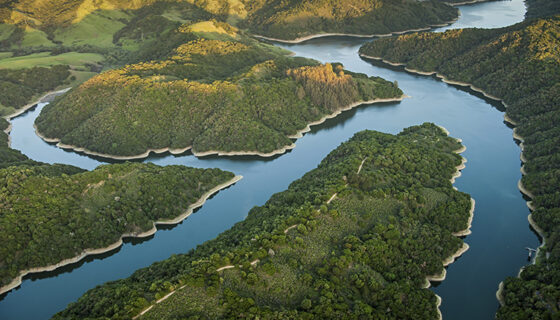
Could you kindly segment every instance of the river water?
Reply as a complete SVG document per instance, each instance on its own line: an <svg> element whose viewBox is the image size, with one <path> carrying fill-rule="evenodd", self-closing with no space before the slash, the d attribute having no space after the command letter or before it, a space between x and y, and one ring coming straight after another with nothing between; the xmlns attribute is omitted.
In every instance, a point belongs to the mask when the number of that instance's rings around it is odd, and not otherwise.
<svg viewBox="0 0 560 320"><path fill-rule="evenodd" d="M216 195L194 214L177 226L162 228L153 236L147 239L126 242L121 248L106 254L88 258L77 264L65 267L56 271L28 276L20 287L0 297L0 319L46 319L80 297L85 291L105 282L129 276L134 271L175 254L182 253L205 241L213 238L244 218L252 207L264 204L272 194L286 189L290 183L315 167L329 152L361 130L368 129L391 133L399 133L403 128L429 121L446 127L454 137L461 138L468 149L463 155L468 161L466 169L455 184L458 189L471 194L477 201L471 236L465 238L471 249L448 268L447 279L432 289L443 298L441 309L445 319L493 319L498 305L495 295L499 282L507 276L515 276L521 267L527 263L527 254L524 247L538 247L539 241L527 223L528 208L516 185L520 177L520 149L512 137L512 130L505 125L499 105L467 90L448 85L434 78L409 74L397 68L392 68L360 59L357 54L359 46L368 40L344 38L323 38L296 45L280 45L300 55L324 62L342 62L347 69L396 81L405 93L412 97L399 103L363 106L347 112L318 126L296 142L297 147L287 154L270 159L261 159L253 157L207 157L199 159L189 154L179 156L165 155L153 156L146 160L161 165L177 164L207 168L218 167L244 176L243 180ZM91 170L106 161L57 148L40 140L34 133L32 125L44 104L39 104L36 108L13 120L12 147L21 151L33 159L50 163L65 163ZM436 30L465 27L498 27L510 25L522 20L526 9L522 0L512 0L461 6L461 18L451 26Z"/></svg>

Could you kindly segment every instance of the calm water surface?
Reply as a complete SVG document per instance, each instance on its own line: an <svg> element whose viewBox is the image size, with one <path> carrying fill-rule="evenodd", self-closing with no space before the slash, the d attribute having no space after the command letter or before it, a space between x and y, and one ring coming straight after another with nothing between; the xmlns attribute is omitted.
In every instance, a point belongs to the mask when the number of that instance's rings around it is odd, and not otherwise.
<svg viewBox="0 0 560 320"><path fill-rule="evenodd" d="M513 139L511 130L503 122L503 114L491 103L465 90L447 85L436 79L408 74L400 70L372 64L359 58L357 52L364 40L342 38L316 39L300 45L283 46L302 56L309 57L325 62L342 62L349 70L380 76L391 81L398 81L399 85L411 98L399 103L365 106L347 112L318 126L298 141L295 150L282 156L266 160L251 157L235 158L197 158L191 155L177 156L155 156L145 160L161 165L177 164L206 168L217 167L243 175L244 179L213 197L201 209L177 226L163 229L144 241L135 240L110 253L89 258L78 264L53 272L34 275L26 278L22 286L0 297L0 319L46 319L82 295L85 291L105 282L129 276L134 271L175 254L182 253L213 237L245 218L252 206L262 205L272 194L286 189L290 183L315 167L329 152L361 130L370 129L396 134L406 127L429 121L447 127L453 136L461 138L468 149L463 155L468 159L467 167L454 185L460 190L471 194L477 202L472 232L466 239L471 248L466 254L448 268L448 278L433 290L443 298L441 309L445 319L492 319L498 305L494 295L499 283L505 276L516 275L520 267L527 263L524 246L537 247L539 242L527 223L528 209L516 185L520 177L520 151ZM34 133L32 125L44 105L40 104L37 108L13 120L12 147L20 150L33 159L51 163L65 163L91 170L105 161L65 151L43 142ZM526 8L521 0L461 6L461 18L451 27L495 27L511 25L522 20Z"/></svg>

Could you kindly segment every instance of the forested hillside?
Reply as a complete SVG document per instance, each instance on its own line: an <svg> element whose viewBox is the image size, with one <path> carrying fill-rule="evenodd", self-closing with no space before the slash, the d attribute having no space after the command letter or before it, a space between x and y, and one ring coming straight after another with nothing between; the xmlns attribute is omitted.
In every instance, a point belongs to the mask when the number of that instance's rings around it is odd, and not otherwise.
<svg viewBox="0 0 560 320"><path fill-rule="evenodd" d="M215 20L183 25L174 32L176 39L189 38L193 39L180 44L163 59L135 64L102 73L45 107L36 122L39 132L47 138L60 139L61 143L106 156L147 156L146 150L169 149L180 152L192 147L194 154L201 155L211 153L241 153L270 155L284 152L286 148L294 148L290 137L294 137L309 124L357 103L379 99L400 99L403 94L397 86L380 78L347 72L339 65L322 65L308 59L287 57L285 51L253 40L232 26Z"/></svg>
<svg viewBox="0 0 560 320"><path fill-rule="evenodd" d="M455 30L442 33L429 33L405 35L397 38L376 40L362 47L360 51L363 55L378 57L394 62L406 64L408 68L426 72L437 72L454 81L469 83L504 101L509 121L515 125L515 137L523 142L523 171L522 186L526 189L525 193L531 197L532 218L545 238L536 263L525 268L519 278L507 278L502 295L504 304L499 310L498 319L547 319L558 315L558 298L560 294L560 203L560 134L560 36L560 15L545 19L530 20L507 28L486 30L475 29Z"/></svg>
<svg viewBox="0 0 560 320"><path fill-rule="evenodd" d="M117 243L123 235L135 236L152 230L155 221L182 220L190 205L200 206L206 197L237 180L232 173L216 169L197 169L180 166L161 167L151 164L135 164L131 163L106 165L89 172L72 166L57 164L53 165L32 161L19 152L8 147L8 135L3 131L9 128L9 122L0 117L0 188L0 294L18 285L22 274L27 270L39 271L47 267L53 269L63 264L79 260L85 252L104 252L103 248Z"/></svg>
<svg viewBox="0 0 560 320"><path fill-rule="evenodd" d="M378 34L387 34L392 32L423 28L446 23L456 18L458 14L456 9L439 1L383 0L336 1L330 0L292 0L286 1L270 0L255 1L262 4L259 8L249 15L248 19L241 24L248 27L251 33L284 40L290 40L316 34L331 33L343 33L367 35Z"/></svg>
<svg viewBox="0 0 560 320"><path fill-rule="evenodd" d="M560 13L560 1L550 0L526 0L527 7L526 18L534 18L550 16L555 15Z"/></svg>
<svg viewBox="0 0 560 320"><path fill-rule="evenodd" d="M145 29L146 37L158 30L166 30L170 24L195 18L205 20L211 16L219 20L239 25L261 35L291 39L312 34L333 32L344 33L379 34L427 27L431 25L445 23L458 17L457 10L441 1L385 0L346 0L342 1L322 0L289 1L269 0L214 0L206 1L184 0L139 0L135 1L117 0L102 0L98 1L84 0L4 0L0 4L0 21L6 24L19 26L19 30L11 30L12 43L20 43L32 37L46 47L60 44L71 45L70 41L95 44L82 33L88 33L107 45L108 36L115 33L133 35L144 28L140 26L150 23L156 27L151 30ZM104 27L100 30L102 34L91 33L91 28L104 21Z"/></svg>
<svg viewBox="0 0 560 320"><path fill-rule="evenodd" d="M173 220L186 212L188 207L196 202L212 189L233 179L234 174L215 169L197 169L179 166L160 167L152 164L136 164L128 163L103 166L88 173L74 167L58 165L23 165L0 169L1 193L0 227L1 255L0 276L2 285L8 284L24 270L49 266L81 255L84 251L107 247L116 243L123 235L136 236L152 229L156 220Z"/></svg>
<svg viewBox="0 0 560 320"><path fill-rule="evenodd" d="M411 29L423 28L447 22L457 17L457 10L440 1L386 0L336 1L326 0L316 1L240 0L213 0L205 1L183 0L22 0L0 0L0 69L11 69L12 74L34 73L34 79L47 79L41 83L25 83L0 74L0 82L3 89L0 102L0 115L11 113L46 92L62 85L76 86L103 70L118 68L128 64L165 59L180 45L195 39L188 33L175 32L182 25L192 25L213 19L217 23L226 22L255 34L288 40L320 33L384 34ZM285 138L276 137L267 148L288 143ZM203 23L199 31L212 32L207 23ZM33 67L40 67L31 71L25 70Z"/></svg>
<svg viewBox="0 0 560 320"><path fill-rule="evenodd" d="M442 260L447 264L453 261L452 254L466 250L463 241L453 235L468 228L469 210L473 209L469 196L453 189L449 180L463 161L454 151L462 146L432 123L406 129L397 136L364 130L330 153L318 167L291 184L286 191L273 195L264 206L253 208L246 219L220 235L185 254L177 255L136 272L129 278L108 283L91 290L61 313L55 319L82 318L99 319L103 318L130 319L155 304L142 318L152 319L197 318L259 318L263 319L310 318L438 319L436 295L425 287L427 276L442 274ZM156 300L166 296L166 301L156 304Z"/></svg>
<svg viewBox="0 0 560 320"><path fill-rule="evenodd" d="M70 73L67 66L62 65L58 65L51 68L37 67L26 69L17 69L13 70L7 69L0 69L0 117L12 114L41 95L58 87L64 84L69 84Z"/></svg>

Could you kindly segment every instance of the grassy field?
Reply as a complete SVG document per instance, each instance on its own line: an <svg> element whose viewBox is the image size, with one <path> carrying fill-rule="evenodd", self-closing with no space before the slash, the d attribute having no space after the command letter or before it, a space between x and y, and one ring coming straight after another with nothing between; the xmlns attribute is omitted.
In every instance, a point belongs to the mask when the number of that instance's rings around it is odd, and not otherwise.
<svg viewBox="0 0 560 320"><path fill-rule="evenodd" d="M12 25L4 24L0 24L0 41L2 41L8 38L12 33L15 29L16 27Z"/></svg>
<svg viewBox="0 0 560 320"><path fill-rule="evenodd" d="M110 47L114 46L113 42L113 34L126 25L120 20L127 20L131 17L124 12L119 10L104 10L94 12L78 22L66 28L60 29L55 32L55 40L60 41L67 46L83 45L87 44L99 47Z"/></svg>
<svg viewBox="0 0 560 320"><path fill-rule="evenodd" d="M49 47L53 47L57 45L49 40L46 33L40 30L28 27L25 31L24 37L20 45L12 47L38 47L42 46Z"/></svg>
<svg viewBox="0 0 560 320"><path fill-rule="evenodd" d="M103 56L91 53L77 53L73 52L52 56L47 52L24 56L10 57L0 59L0 69L4 68L9 69L29 68L34 66L47 67L63 64L69 65L75 69L83 69L87 63L97 63L103 60Z"/></svg>

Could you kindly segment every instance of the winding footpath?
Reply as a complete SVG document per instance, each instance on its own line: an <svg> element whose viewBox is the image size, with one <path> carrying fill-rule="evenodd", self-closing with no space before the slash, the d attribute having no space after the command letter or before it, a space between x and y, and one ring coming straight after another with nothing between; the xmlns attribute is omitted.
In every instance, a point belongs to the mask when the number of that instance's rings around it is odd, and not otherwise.
<svg viewBox="0 0 560 320"><path fill-rule="evenodd" d="M461 248L460 248L454 253L442 261L443 267L442 272L439 274L427 276L423 288L429 288L431 285L431 281L443 281L446 276L446 267L453 263L469 249L469 245L464 242ZM474 216L475 204L475 200L471 198L471 208L469 212L468 224L466 229L453 233L454 236L461 237L471 234L472 221ZM176 291L184 289L187 285L183 285L167 294L132 318L136 319L150 311L154 306L166 300L173 295ZM456 167L456 171L450 180L453 184L456 178L461 177L461 172L465 167L466 160L463 156L461 164ZM440 308L442 300L436 293L437 301L436 305L439 319L442 319ZM227 270L236 268L236 265L227 265L216 269L216 272L221 272ZM368 157L365 157L361 162L357 170L357 174L360 174ZM283 232L287 235L290 230L297 228L299 224L288 226ZM338 193L334 193L326 203L329 204L337 197ZM465 152L467 147L464 146L454 152L458 154ZM249 263L251 266L255 266L260 262L259 258ZM448 135L449 135L449 131L443 127L439 127ZM243 265L239 265L240 269ZM456 139L460 142L462 140Z"/></svg>

